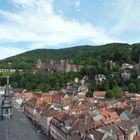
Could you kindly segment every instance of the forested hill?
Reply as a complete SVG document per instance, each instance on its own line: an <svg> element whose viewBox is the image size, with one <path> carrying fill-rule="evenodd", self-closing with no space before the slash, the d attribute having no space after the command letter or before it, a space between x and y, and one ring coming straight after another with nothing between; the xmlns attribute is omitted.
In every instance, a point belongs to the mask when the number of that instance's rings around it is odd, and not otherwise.
<svg viewBox="0 0 140 140"><path fill-rule="evenodd" d="M127 44L117 43L111 43L113 44L109 44L98 46L89 46L87 45L61 49L39 49L30 51L11 57L8 58L0 61L0 68L13 68L26 69L30 69L35 66L37 59L39 59L39 58L43 60L52 59L56 60L65 59L71 60L71 63L80 64L84 64L82 65L89 64L93 64L99 62L103 62L107 60L112 60L117 62L124 63L122 62L134 63L138 62L140 55L140 43L131 45Z"/></svg>

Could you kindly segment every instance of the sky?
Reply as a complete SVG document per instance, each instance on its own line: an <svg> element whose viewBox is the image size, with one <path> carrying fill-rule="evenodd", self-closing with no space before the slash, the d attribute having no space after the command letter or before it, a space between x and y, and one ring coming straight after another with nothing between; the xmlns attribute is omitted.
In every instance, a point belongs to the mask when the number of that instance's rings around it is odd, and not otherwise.
<svg viewBox="0 0 140 140"><path fill-rule="evenodd" d="M0 59L2 59L24 52L35 49L45 48L49 49L51 48L55 49L59 48L63 48L82 45L98 45L116 42L128 43L131 44L140 42L140 0L0 0L0 49L1 53L0 55Z"/></svg>

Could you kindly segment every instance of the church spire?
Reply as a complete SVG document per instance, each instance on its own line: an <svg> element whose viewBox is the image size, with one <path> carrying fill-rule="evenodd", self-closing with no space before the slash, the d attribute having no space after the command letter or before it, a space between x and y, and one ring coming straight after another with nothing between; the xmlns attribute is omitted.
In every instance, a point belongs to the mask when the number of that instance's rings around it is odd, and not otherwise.
<svg viewBox="0 0 140 140"><path fill-rule="evenodd" d="M7 76L7 85L9 85L9 76Z"/></svg>
<svg viewBox="0 0 140 140"><path fill-rule="evenodd" d="M2 111L1 115L2 113L2 119L6 118L10 118L8 119L12 118L13 113L12 98L10 90L9 80L9 76L7 76L7 83L5 88L5 92L3 96L4 98L2 102L1 111Z"/></svg>

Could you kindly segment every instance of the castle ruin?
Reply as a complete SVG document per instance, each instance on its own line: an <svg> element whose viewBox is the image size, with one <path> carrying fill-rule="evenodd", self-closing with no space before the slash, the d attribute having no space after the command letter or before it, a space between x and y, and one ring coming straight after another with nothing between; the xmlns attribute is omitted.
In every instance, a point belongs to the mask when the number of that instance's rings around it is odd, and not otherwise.
<svg viewBox="0 0 140 140"><path fill-rule="evenodd" d="M76 65L70 64L69 65L68 60L56 60L58 61L50 60L43 61L40 59L38 59L36 66L36 72L51 72L49 73L56 72L77 72L81 70L82 66L83 65Z"/></svg>

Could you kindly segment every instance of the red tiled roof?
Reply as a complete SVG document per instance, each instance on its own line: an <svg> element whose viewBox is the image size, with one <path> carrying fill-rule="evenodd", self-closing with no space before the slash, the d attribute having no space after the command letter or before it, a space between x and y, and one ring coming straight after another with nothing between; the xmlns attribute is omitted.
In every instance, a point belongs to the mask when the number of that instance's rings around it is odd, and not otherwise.
<svg viewBox="0 0 140 140"><path fill-rule="evenodd" d="M116 112L114 111L104 109L106 108L102 108L98 110L99 111L91 112L89 113L91 117L94 117L96 113L97 112L103 117L99 120L93 122L93 124L95 128L100 126L108 124L113 123L120 121L120 119Z"/></svg>
<svg viewBox="0 0 140 140"><path fill-rule="evenodd" d="M63 98L62 96L61 100L62 104L68 104L72 103L72 98Z"/></svg>
<svg viewBox="0 0 140 140"><path fill-rule="evenodd" d="M35 95L31 92L27 92L29 93L24 93L23 96L25 98L33 98L34 96Z"/></svg>
<svg viewBox="0 0 140 140"><path fill-rule="evenodd" d="M106 95L106 91L95 91L94 94L94 96L99 97L105 97Z"/></svg>
<svg viewBox="0 0 140 140"><path fill-rule="evenodd" d="M136 135L135 135L133 140L140 140L140 136Z"/></svg>
<svg viewBox="0 0 140 140"><path fill-rule="evenodd" d="M61 102L62 96L60 94L56 93L57 94L53 94L52 97L52 101L53 103L57 103L61 104Z"/></svg>
<svg viewBox="0 0 140 140"><path fill-rule="evenodd" d="M15 93L14 96L19 99L30 99L34 97L35 95L31 92L27 92L23 93Z"/></svg>

